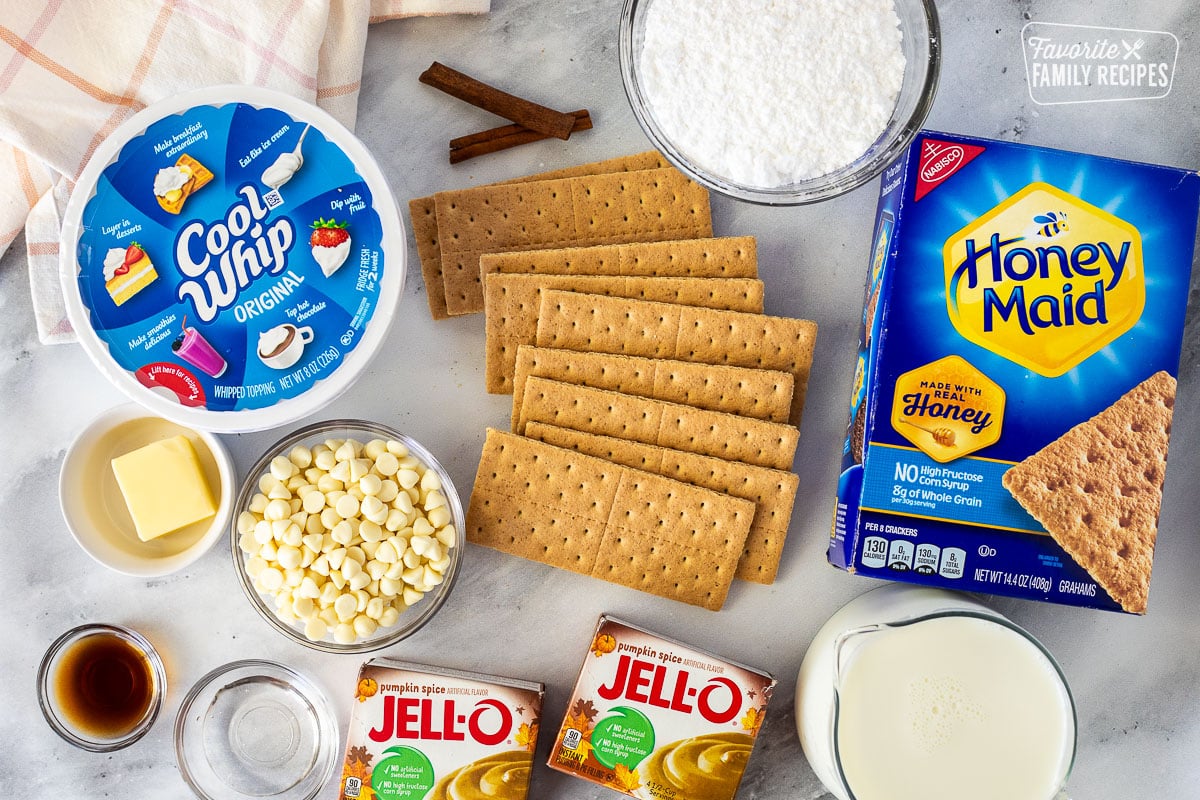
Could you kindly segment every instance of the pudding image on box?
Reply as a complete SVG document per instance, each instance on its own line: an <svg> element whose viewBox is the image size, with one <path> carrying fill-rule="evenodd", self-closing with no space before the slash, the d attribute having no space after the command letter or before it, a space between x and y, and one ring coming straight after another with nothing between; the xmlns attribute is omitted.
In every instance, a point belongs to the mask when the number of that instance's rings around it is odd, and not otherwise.
<svg viewBox="0 0 1200 800"><path fill-rule="evenodd" d="M498 800L525 800L538 732L544 688L540 683L409 663L387 658L377 658L363 664L356 681L339 794L340 800L454 800L481 796Z"/></svg>
<svg viewBox="0 0 1200 800"><path fill-rule="evenodd" d="M836 509L827 558L837 567L874 577L1136 613L1146 612L1196 231L1200 177L1194 172L1010 143L925 131L883 177Z"/></svg>
<svg viewBox="0 0 1200 800"><path fill-rule="evenodd" d="M548 766L642 800L733 800L760 729L776 681L768 674L690 647L605 615L599 620L548 761Z"/></svg>

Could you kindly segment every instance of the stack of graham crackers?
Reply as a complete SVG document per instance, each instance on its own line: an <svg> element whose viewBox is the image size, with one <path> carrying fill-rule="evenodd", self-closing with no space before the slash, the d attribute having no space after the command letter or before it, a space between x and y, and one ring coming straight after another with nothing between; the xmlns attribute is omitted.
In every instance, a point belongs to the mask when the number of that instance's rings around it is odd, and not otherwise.
<svg viewBox="0 0 1200 800"><path fill-rule="evenodd" d="M467 536L474 543L714 610L722 606L734 577L767 584L775 579L798 485L792 467L816 330L812 322L763 315L763 285L757 278L756 242L750 237L712 238L707 193L665 163L655 152L412 201L411 208L432 313L437 317L486 311L487 387L491 393L513 393L512 433L489 429L468 511Z"/></svg>

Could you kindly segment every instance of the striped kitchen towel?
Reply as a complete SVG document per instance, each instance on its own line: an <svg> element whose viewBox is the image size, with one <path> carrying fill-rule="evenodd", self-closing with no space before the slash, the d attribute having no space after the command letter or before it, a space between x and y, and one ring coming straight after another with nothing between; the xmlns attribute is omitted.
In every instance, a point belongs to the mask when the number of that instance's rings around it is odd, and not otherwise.
<svg viewBox="0 0 1200 800"><path fill-rule="evenodd" d="M126 0L94 0L85 3L49 0L8 4L0 23L0 256L24 229L38 336L45 344L74 341L58 284L59 221L74 182L101 141L130 116L155 101L191 88L230 83L266 86L316 103L348 127L354 126L368 23L405 17L488 12L491 0Z"/></svg>

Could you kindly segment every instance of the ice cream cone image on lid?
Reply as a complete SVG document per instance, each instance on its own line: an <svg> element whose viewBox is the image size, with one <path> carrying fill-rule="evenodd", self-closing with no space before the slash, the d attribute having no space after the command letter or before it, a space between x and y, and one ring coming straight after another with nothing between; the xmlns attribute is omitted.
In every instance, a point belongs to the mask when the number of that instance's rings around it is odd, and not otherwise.
<svg viewBox="0 0 1200 800"><path fill-rule="evenodd" d="M164 168L159 170L154 179L154 192L159 205L168 213L179 214L187 197L204 186L213 179L214 175L208 168L185 153L181 155L174 166Z"/></svg>
<svg viewBox="0 0 1200 800"><path fill-rule="evenodd" d="M158 275L148 255L136 241L125 248L110 248L106 254L103 271L106 289L118 307L157 279Z"/></svg>

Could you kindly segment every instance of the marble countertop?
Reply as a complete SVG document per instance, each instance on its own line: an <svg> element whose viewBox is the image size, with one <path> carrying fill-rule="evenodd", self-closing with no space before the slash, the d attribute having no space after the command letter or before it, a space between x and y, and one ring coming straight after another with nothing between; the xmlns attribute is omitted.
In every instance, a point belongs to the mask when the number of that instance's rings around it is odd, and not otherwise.
<svg viewBox="0 0 1200 800"><path fill-rule="evenodd" d="M332 694L343 695L364 657L324 655L283 639L259 618L242 595L224 541L184 572L153 581L122 576L96 565L72 542L59 513L56 491L60 461L73 436L97 413L124 400L76 346L41 347L34 334L23 239L0 261L0 423L6 456L0 463L0 581L8 610L0 619L0 741L0 795L189 798L175 763L171 729L183 694L206 671L236 658L271 658L302 668ZM800 488L779 579L773 586L735 584L724 610L715 614L469 545L455 592L431 624L387 653L416 661L539 679L547 683L546 730L558 723L596 617L606 611L772 672L780 682L739 796L743 800L813 800L827 796L801 754L792 713L795 677L810 638L832 611L877 582L836 571L825 557L878 180L841 198L810 207L763 208L713 196L716 233L757 236L768 313L814 319L820 328L798 457ZM618 0L494 0L491 15L392 21L370 29L357 133L378 158L400 203L421 195L643 150L648 146L626 103L617 66ZM942 78L928 127L1191 168L1200 167L1200 7L1182 0L988 3L940 0L944 53ZM1039 638L1057 657L1074 691L1079 717L1079 749L1069 793L1078 798L1191 798L1200 778L1200 624L1197 620L1200 500L1200 333L1193 308L1184 345L1176 416L1149 613L1145 618L999 598L988 601ZM467 494L487 426L507 423L510 398L484 392L482 316L433 323L412 244L408 275L396 322L381 354L350 392L317 417L365 417L399 427L432 449ZM169 687L162 714L149 736L122 752L91 755L58 739L40 716L34 686L38 660L58 633L88 620L128 624L150 637L165 658ZM1030 20L1170 31L1181 40L1174 87L1165 99L1042 107L1031 102L1022 55L1021 28ZM451 167L444 156L447 139L496 124L490 116L418 84L417 75L435 59L564 108L589 107L596 127L569 140L543 142ZM614 798L614 794L538 765L531 798ZM282 431L224 437L242 472ZM543 735L535 761L543 766L552 735ZM338 702L339 726L345 726L350 708ZM337 796L334 782L320 796Z"/></svg>

